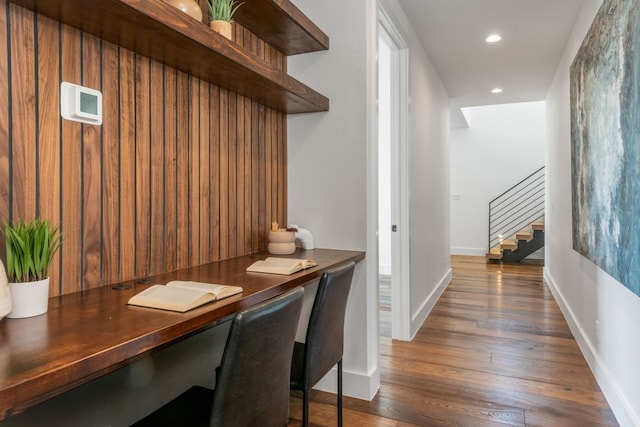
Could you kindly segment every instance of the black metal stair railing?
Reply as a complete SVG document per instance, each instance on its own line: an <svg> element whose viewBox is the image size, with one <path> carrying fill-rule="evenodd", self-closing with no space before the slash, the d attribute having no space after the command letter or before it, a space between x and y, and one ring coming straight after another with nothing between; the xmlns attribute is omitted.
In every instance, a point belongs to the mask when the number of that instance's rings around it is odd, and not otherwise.
<svg viewBox="0 0 640 427"><path fill-rule="evenodd" d="M540 219L544 216L545 204L545 166L539 169L494 199L489 204L489 228L488 245L489 249L493 248L503 240L511 236L531 223Z"/></svg>

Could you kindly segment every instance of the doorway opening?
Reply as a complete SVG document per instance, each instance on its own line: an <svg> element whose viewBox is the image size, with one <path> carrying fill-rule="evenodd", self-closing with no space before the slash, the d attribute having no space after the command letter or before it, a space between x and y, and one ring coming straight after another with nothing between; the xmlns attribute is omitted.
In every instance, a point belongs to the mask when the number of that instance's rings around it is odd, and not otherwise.
<svg viewBox="0 0 640 427"><path fill-rule="evenodd" d="M378 186L378 244L379 278L380 336L392 338L392 271L391 230L392 226L391 217L391 100L391 47L382 29L378 42L378 175L379 179Z"/></svg>
<svg viewBox="0 0 640 427"><path fill-rule="evenodd" d="M410 311L408 186L408 157L407 152L408 136L408 50L402 38L384 12L380 10L378 50L378 241L380 313L380 334L394 339L409 340L411 316Z"/></svg>

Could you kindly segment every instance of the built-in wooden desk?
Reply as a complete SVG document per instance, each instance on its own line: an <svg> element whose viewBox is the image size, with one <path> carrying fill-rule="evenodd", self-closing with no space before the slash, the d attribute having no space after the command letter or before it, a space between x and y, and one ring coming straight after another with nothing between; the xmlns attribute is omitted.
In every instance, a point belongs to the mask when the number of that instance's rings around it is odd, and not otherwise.
<svg viewBox="0 0 640 427"><path fill-rule="evenodd" d="M153 283L163 283L176 279L200 281L243 286L243 294L212 303L183 314L127 305L128 298L150 285L131 282L132 289L116 290L109 286L50 299L48 313L37 317L22 319L5 319L0 322L0 421L21 412L36 404L119 368L155 350L179 341L222 322L243 308L263 301L318 278L323 271L347 262L364 260L364 252L318 249L309 251L299 251L290 257L311 258L319 262L317 267L288 276L248 273L244 270L256 260L266 258L267 253L236 258L153 277Z"/></svg>

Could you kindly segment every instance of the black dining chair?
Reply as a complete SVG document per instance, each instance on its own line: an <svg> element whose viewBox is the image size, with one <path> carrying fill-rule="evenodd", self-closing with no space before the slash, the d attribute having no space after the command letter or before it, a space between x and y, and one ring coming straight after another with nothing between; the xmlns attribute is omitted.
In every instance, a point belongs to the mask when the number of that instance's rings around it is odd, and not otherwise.
<svg viewBox="0 0 640 427"><path fill-rule="evenodd" d="M355 264L351 262L345 265L323 273L319 282L310 315L307 329L305 343L295 342L291 370L290 388L294 390L303 390L303 412L302 427L308 426L309 410L309 393L312 387L321 379L337 364L337 408L338 426L342 426L342 362L344 338L344 323L347 300L351 285Z"/></svg>
<svg viewBox="0 0 640 427"><path fill-rule="evenodd" d="M216 370L216 382L214 390L199 386L194 386L154 412L133 425L137 427L150 426L190 426L239 427L270 426L281 427L287 425L289 413L289 392L288 381L295 336L303 300L303 288L299 288L239 312L233 318L220 366Z"/></svg>

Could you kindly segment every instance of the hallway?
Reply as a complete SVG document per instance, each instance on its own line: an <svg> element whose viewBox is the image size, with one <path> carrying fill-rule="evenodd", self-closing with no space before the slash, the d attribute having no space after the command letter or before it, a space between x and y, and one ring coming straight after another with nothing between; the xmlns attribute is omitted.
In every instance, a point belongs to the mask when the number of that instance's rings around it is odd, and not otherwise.
<svg viewBox="0 0 640 427"><path fill-rule="evenodd" d="M453 279L412 342L392 342L389 338L381 337L381 389L371 402L345 398L344 426L545 426L614 426L618 425L547 286L542 282L542 267L538 265L513 266L487 263L482 257L452 256ZM317 426L335 426L335 395L315 391L312 395L311 424ZM300 425L300 400L294 396L291 401L290 427Z"/></svg>

